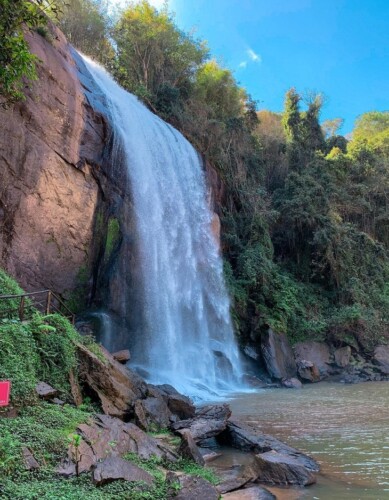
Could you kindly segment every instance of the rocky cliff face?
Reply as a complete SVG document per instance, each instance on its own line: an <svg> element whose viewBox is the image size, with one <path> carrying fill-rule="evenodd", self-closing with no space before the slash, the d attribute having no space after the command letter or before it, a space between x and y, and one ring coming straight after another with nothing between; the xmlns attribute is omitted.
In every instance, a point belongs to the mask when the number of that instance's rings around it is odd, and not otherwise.
<svg viewBox="0 0 389 500"><path fill-rule="evenodd" d="M130 317L140 299L137 290L138 277L136 262L134 221L126 169L122 168L121 151L113 152L111 147L113 135L103 102L79 56L67 42L63 34L51 25L51 35L48 40L36 33L27 33L26 37L33 52L39 57L38 80L26 88L26 100L7 109L0 109L0 265L16 278L28 292L48 287L65 297L82 285L81 295L87 296L87 302L113 312L120 322ZM216 213L223 197L223 187L214 169L206 165L210 205ZM128 286L134 292L125 298L119 287L119 277L125 276ZM215 235L219 240L220 222L215 213L213 227Z"/></svg>
<svg viewBox="0 0 389 500"><path fill-rule="evenodd" d="M54 31L54 38L51 43L37 34L28 33L27 37L33 51L39 58L39 80L28 89L26 101L6 109L0 109L0 264L28 290L50 287L61 294L75 286L79 269L87 263L91 254L94 218L99 196L99 187L93 167L102 158L106 128L102 117L97 115L87 104L67 42L60 32Z"/></svg>

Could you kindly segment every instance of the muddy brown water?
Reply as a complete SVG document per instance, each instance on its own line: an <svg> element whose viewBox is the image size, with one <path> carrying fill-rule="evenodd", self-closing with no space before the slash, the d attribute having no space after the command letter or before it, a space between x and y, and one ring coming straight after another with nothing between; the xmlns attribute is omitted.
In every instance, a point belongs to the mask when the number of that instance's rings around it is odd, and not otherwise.
<svg viewBox="0 0 389 500"><path fill-rule="evenodd" d="M238 395L229 402L234 416L256 425L260 429L313 456L321 464L321 472L318 476L318 484L302 489L298 488L272 490L280 500L310 499L329 500L357 499L370 500L389 500L389 382L372 382L349 385L322 382L318 384L306 385L302 390L280 389L267 390L256 393ZM246 460L241 452L229 450L215 462L214 466L227 466L241 463Z"/></svg>

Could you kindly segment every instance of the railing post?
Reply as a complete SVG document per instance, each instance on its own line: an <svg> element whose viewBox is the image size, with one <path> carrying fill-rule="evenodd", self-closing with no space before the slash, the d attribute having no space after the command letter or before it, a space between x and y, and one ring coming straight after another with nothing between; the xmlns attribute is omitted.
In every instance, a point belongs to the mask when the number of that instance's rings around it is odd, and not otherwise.
<svg viewBox="0 0 389 500"><path fill-rule="evenodd" d="M49 315L50 313L51 302L52 294L51 290L50 289L47 293L46 310L46 315Z"/></svg>
<svg viewBox="0 0 389 500"><path fill-rule="evenodd" d="M21 296L19 308L19 317L20 321L23 321L24 317L24 310L25 300L25 296Z"/></svg>

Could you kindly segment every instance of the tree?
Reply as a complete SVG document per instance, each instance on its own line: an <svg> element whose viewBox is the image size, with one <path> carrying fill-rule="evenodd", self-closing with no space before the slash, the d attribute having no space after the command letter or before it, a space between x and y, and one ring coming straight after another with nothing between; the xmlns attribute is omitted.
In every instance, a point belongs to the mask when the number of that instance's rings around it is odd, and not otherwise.
<svg viewBox="0 0 389 500"><path fill-rule="evenodd" d="M333 119L329 119L324 121L321 126L326 140L337 135L337 133L344 123L344 119L340 118L337 118Z"/></svg>
<svg viewBox="0 0 389 500"><path fill-rule="evenodd" d="M95 59L104 65L109 67L112 65L114 57L114 50L109 39L109 20L103 9L101 1L97 0L56 0L56 4L59 8L56 14L56 21L59 27L73 46L85 54Z"/></svg>
<svg viewBox="0 0 389 500"><path fill-rule="evenodd" d="M158 100L165 103L169 93L176 99L177 92L184 98L193 80L195 71L204 61L209 53L206 44L179 30L176 26L166 7L159 11L144 0L139 3L130 5L122 14L114 29L113 34L117 49L117 66L116 75L121 84L142 98L154 108Z"/></svg>
<svg viewBox="0 0 389 500"><path fill-rule="evenodd" d="M52 2L45 0L37 0L33 1L25 0L0 0L0 105L7 105L24 98L23 90L24 79L33 80L37 78L35 66L38 59L30 51L27 43L24 38L24 29L32 29L46 23L44 11L52 7Z"/></svg>

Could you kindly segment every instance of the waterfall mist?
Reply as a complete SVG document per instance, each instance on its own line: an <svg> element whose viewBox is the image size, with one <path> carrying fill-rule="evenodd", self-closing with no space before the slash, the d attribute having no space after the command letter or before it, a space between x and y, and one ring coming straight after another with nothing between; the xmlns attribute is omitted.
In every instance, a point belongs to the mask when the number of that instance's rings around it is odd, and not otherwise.
<svg viewBox="0 0 389 500"><path fill-rule="evenodd" d="M141 317L141 329L129 341L132 353L131 366L144 369L150 383L169 383L182 392L195 397L212 397L238 389L241 370L239 355L232 328L229 309L230 305L224 282L222 261L211 227L212 215L207 204L205 178L200 157L187 140L176 130L147 109L137 98L120 87L103 68L83 55L84 62L104 97L114 132L114 148L121 148L128 169L129 187L133 199L136 223L137 264L141 278L141 296L142 310L137 312Z"/></svg>

